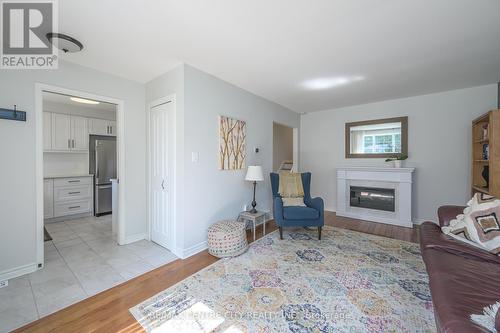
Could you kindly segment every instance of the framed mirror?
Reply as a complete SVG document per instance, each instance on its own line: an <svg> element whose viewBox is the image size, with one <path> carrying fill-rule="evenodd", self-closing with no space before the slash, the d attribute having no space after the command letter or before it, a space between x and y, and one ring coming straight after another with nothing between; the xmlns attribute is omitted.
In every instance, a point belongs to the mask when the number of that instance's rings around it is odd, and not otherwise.
<svg viewBox="0 0 500 333"><path fill-rule="evenodd" d="M386 158L407 155L408 151L408 117L404 117L381 119L347 123L345 125L345 150L346 158Z"/></svg>

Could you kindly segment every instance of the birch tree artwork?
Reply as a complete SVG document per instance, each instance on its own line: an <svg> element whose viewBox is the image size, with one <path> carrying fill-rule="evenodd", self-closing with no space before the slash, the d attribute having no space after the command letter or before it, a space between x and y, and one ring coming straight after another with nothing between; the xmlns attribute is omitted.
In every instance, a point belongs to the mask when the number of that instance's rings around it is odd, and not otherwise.
<svg viewBox="0 0 500 333"><path fill-rule="evenodd" d="M246 150L246 122L228 117L224 116L219 116L219 170L236 170L245 168Z"/></svg>

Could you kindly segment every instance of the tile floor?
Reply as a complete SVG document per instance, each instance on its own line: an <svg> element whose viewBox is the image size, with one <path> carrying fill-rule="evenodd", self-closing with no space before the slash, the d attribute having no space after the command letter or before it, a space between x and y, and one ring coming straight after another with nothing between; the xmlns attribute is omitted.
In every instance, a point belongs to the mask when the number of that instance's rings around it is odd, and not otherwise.
<svg viewBox="0 0 500 333"><path fill-rule="evenodd" d="M113 238L111 230L111 215L107 215L97 218L91 217L56 223L45 224L47 229L53 240L45 243L45 268L25 276L9 280L9 286L0 289L0 332L7 332L114 286L177 259L171 252L151 242L144 240L122 246L117 245Z"/></svg>

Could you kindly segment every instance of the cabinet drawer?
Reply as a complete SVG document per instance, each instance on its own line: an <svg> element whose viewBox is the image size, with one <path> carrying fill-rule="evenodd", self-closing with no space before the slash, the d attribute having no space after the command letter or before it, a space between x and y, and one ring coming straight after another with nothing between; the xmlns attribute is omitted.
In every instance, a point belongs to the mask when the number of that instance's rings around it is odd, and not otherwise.
<svg viewBox="0 0 500 333"><path fill-rule="evenodd" d="M91 200L90 199L86 200L69 202L57 203L54 206L54 214L56 217L84 213L91 212L92 208Z"/></svg>
<svg viewBox="0 0 500 333"><path fill-rule="evenodd" d="M92 185L92 177L75 177L73 178L62 178L54 179L54 187L71 186L88 185Z"/></svg>
<svg viewBox="0 0 500 333"><path fill-rule="evenodd" d="M73 200L71 201L87 199L91 197L91 191L92 187L89 185L85 185L81 186L73 186L59 187L55 187L54 194L55 202L66 201Z"/></svg>

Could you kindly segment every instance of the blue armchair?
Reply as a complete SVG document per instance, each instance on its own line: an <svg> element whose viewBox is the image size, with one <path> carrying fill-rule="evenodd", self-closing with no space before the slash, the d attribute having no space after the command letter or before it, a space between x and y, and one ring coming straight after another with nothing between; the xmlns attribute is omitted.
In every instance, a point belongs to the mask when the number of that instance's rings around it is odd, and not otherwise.
<svg viewBox="0 0 500 333"><path fill-rule="evenodd" d="M311 198L310 191L311 173L307 172L301 174L304 192L304 202L307 207L297 206L292 206L284 207L281 196L278 192L279 184L279 174L275 173L270 173L271 184L273 195L274 219L279 228L280 235L280 239L283 239L282 233L283 231L283 227L318 227L318 239L321 240L321 231L324 224L324 203L322 198Z"/></svg>

